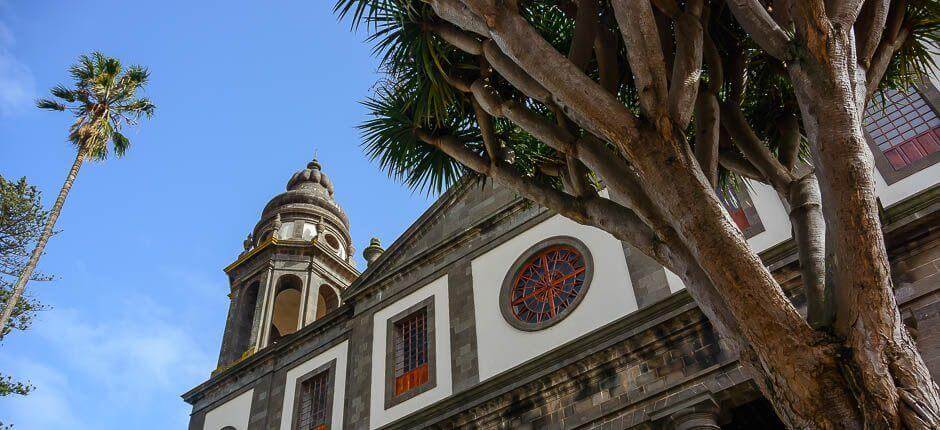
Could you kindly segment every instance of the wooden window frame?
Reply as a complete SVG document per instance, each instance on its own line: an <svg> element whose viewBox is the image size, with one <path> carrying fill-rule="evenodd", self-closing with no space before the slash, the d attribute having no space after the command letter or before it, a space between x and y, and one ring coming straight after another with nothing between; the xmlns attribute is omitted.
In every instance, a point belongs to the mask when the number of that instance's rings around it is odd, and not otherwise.
<svg viewBox="0 0 940 430"><path fill-rule="evenodd" d="M336 368L336 360L335 358L330 361L296 379L295 384L293 406L291 421L291 430L299 430L301 391L302 385L309 380L322 374L327 371L327 404L325 405L326 411L326 425L325 429L330 429L332 426L333 405L335 392ZM322 430L318 427L316 430Z"/></svg>
<svg viewBox="0 0 940 430"><path fill-rule="evenodd" d="M387 320L386 329L386 360L385 383L385 409L388 409L436 387L437 381L436 338L434 297L433 295L398 313ZM397 328L397 324L416 313L423 310L426 314L427 340L427 365L428 379L425 383L396 395L396 384L395 365L397 360L396 349L396 344L399 334Z"/></svg>

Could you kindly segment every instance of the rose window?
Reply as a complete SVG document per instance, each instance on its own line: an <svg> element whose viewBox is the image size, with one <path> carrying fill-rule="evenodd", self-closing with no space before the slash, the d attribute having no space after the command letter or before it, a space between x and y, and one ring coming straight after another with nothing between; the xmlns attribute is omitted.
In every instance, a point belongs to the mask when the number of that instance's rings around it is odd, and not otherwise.
<svg viewBox="0 0 940 430"><path fill-rule="evenodd" d="M520 258L504 284L501 300L503 307L503 313L509 323L521 329L532 330L544 328L558 321L577 305L585 294L591 275L590 259L585 246L572 238L568 240L550 240L531 249Z"/></svg>

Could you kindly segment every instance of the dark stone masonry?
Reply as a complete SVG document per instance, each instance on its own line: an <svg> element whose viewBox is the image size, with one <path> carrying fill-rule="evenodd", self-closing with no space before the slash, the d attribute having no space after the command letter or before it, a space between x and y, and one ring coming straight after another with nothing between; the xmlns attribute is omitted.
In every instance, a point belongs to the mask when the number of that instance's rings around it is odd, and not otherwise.
<svg viewBox="0 0 940 430"><path fill-rule="evenodd" d="M251 389L246 421L229 425L239 430L295 428L299 398L285 398L290 370L344 344L345 354L322 368L345 368L345 374L331 375L331 381L344 389L343 398L332 398L334 423L341 419L343 429L734 429L775 429L784 428L735 357L724 346L687 292L671 287L666 270L624 243L625 267L639 308L516 366L482 379L479 344L495 334L482 331L476 307L494 305L499 285L493 286L494 303L475 303L473 261L552 217L551 213L497 186L464 180L452 187L386 250L370 246L370 264L361 274L352 264L351 236L345 215L332 199L333 187L316 160L292 177L287 191L271 200L237 261L226 269L233 292L217 368L209 379L182 396L193 407L189 430L216 430L213 411ZM940 188L935 177L882 210L884 229L902 315L934 376L940 376ZM388 402L396 393L393 355L374 355L374 330L394 330L389 320L375 321L376 314L446 274L447 305L428 313L433 325L434 315L447 315L450 360L432 359L436 387L449 387L451 394L399 414L380 426L373 422L373 410L406 405L419 391ZM759 253L797 307L803 307L795 245L789 238ZM386 362L385 386L373 386L373 368ZM920 93L932 102L937 92L929 85ZM373 405L375 395L389 391L385 404ZM339 293L339 306L330 302L331 291ZM394 351L391 337L381 350ZM434 301L422 298L422 307ZM431 336L442 336L431 327Z"/></svg>

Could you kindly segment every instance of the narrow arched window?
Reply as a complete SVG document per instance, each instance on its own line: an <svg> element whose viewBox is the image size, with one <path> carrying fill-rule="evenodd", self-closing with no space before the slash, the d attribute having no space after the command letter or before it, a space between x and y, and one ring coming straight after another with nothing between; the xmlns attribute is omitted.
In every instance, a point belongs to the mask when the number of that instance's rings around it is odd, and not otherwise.
<svg viewBox="0 0 940 430"><path fill-rule="evenodd" d="M316 320L321 318L338 307L339 303L339 298L331 286L325 284L320 286L318 294L317 308L316 315Z"/></svg>

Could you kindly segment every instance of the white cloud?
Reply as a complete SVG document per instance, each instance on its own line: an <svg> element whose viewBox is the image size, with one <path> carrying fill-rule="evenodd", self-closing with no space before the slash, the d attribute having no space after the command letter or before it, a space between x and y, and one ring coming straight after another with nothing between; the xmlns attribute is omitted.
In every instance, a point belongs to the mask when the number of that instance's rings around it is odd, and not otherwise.
<svg viewBox="0 0 940 430"><path fill-rule="evenodd" d="M35 96L35 82L32 74L28 67L17 59L11 50L16 41L11 31L4 23L0 22L0 116L4 116L19 112L29 107L32 103Z"/></svg>
<svg viewBox="0 0 940 430"><path fill-rule="evenodd" d="M0 402L0 419L10 421L18 429L66 428L79 430L95 428L109 428L131 417L156 419L140 428L163 428L167 426L184 425L188 420L189 408L178 396L208 376L208 371L214 367L213 357L205 345L199 345L194 329L175 313L146 297L124 297L106 313L81 312L73 308L59 307L44 313L28 335L45 346L43 351L27 356L17 354L0 358L0 369L18 379L26 379L37 388L26 397L13 396ZM96 425L87 427L82 422Z"/></svg>
<svg viewBox="0 0 940 430"><path fill-rule="evenodd" d="M16 429L32 429L65 428L77 430L90 429L77 415L69 398L69 393L73 387L69 386L68 378L60 372L42 364L26 360L21 360L4 366L4 370L9 370L12 375L29 375L28 381L36 387L27 397L11 396L3 400L4 406L13 413L2 417L4 424L14 424Z"/></svg>

